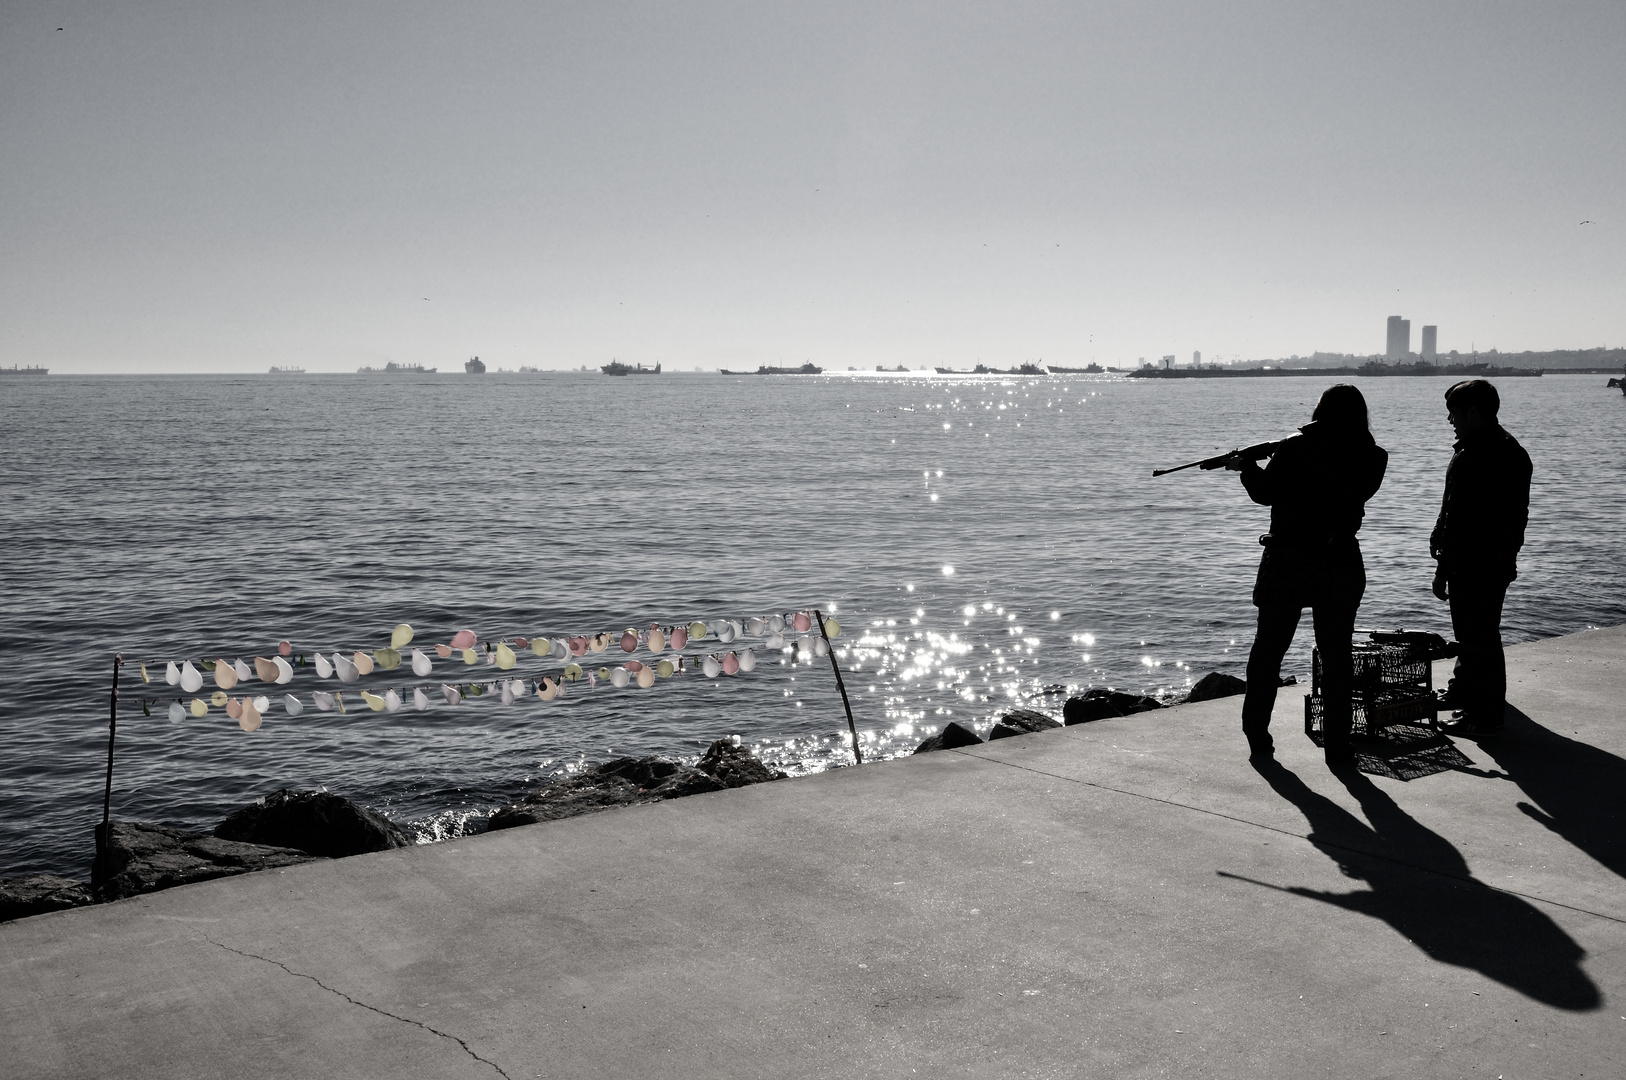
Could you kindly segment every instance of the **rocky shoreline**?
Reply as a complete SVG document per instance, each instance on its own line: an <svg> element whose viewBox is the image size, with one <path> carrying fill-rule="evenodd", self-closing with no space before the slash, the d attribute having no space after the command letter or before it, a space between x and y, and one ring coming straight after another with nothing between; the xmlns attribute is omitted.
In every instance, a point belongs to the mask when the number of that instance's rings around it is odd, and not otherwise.
<svg viewBox="0 0 1626 1080"><path fill-rule="evenodd" d="M114 821L97 829L99 856L95 859L90 884L49 873L0 880L0 922L95 903L103 903L204 880L413 845L410 836L387 818L331 792L281 789L233 813L211 832L196 832L156 823ZM616 807L648 803L784 779L787 775L765 765L735 739L716 740L693 766L660 756L618 758L569 777L549 782L493 813L489 831L551 821ZM1186 697L1170 702L1100 687L1066 699L1059 719L1036 709L1012 708L1001 715L988 734L992 740L1242 693L1246 685L1235 677L1213 673L1200 680ZM952 722L917 746L915 754L980 744L984 740L967 726Z"/></svg>

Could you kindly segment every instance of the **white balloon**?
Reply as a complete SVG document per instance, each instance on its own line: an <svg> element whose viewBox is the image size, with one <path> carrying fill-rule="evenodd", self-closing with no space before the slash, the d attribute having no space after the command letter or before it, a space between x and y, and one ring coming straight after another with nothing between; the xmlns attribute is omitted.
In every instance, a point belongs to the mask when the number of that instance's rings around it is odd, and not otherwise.
<svg viewBox="0 0 1626 1080"><path fill-rule="evenodd" d="M739 667L742 672L749 672L753 670L756 665L756 658L752 649L747 648L741 651L738 656L739 663Z"/></svg>
<svg viewBox="0 0 1626 1080"><path fill-rule="evenodd" d="M729 621L723 621L717 625L716 631L719 641L723 643L731 642L735 636L734 624Z"/></svg>
<svg viewBox="0 0 1626 1080"><path fill-rule="evenodd" d="M551 653L552 657L559 659L567 658L569 651L567 643L562 639L554 639Z"/></svg>
<svg viewBox="0 0 1626 1080"><path fill-rule="evenodd" d="M515 699L514 680L505 680L501 685L501 700L503 704L510 705L514 703Z"/></svg>
<svg viewBox="0 0 1626 1080"><path fill-rule="evenodd" d="M253 672L246 662L239 657L232 666L239 680L246 681L253 677Z"/></svg>
<svg viewBox="0 0 1626 1080"><path fill-rule="evenodd" d="M166 664L165 675L166 683L170 685L176 685L180 682L181 674L175 663L171 661Z"/></svg>
<svg viewBox="0 0 1626 1080"><path fill-rule="evenodd" d="M762 636L766 628L765 620L760 617L750 617L746 623L746 630L750 636Z"/></svg>
<svg viewBox="0 0 1626 1080"><path fill-rule="evenodd" d="M313 703L318 710L325 712L333 711L335 700L332 694L316 690L313 694Z"/></svg>
<svg viewBox="0 0 1626 1080"><path fill-rule="evenodd" d="M268 696L261 695L253 698L253 703L256 710L262 714L268 710L270 706L270 701Z"/></svg>
<svg viewBox="0 0 1626 1080"><path fill-rule="evenodd" d="M432 672L432 660L419 649L414 648L411 653L411 669L418 677L427 677Z"/></svg>
<svg viewBox="0 0 1626 1080"><path fill-rule="evenodd" d="M781 633L776 632L769 636L764 647L775 650L782 649L786 643Z"/></svg>
<svg viewBox="0 0 1626 1080"><path fill-rule="evenodd" d="M185 709L180 702L172 702L169 707L167 717L170 723L174 724L178 724L183 721L185 714Z"/></svg>
<svg viewBox="0 0 1626 1080"><path fill-rule="evenodd" d="M290 682L295 674L290 662L284 658L280 656L273 659L278 669L278 675L275 680L276 684L284 685Z"/></svg>
<svg viewBox="0 0 1626 1080"><path fill-rule="evenodd" d="M705 658L702 665L704 673L708 678L717 678L721 672L721 666L715 657L707 655Z"/></svg>
<svg viewBox="0 0 1626 1080"><path fill-rule="evenodd" d="M463 700L463 696L459 690L454 686L450 684L442 684L441 688L446 701L449 705L455 705L459 703Z"/></svg>
<svg viewBox="0 0 1626 1080"><path fill-rule="evenodd" d="M399 694L395 689L391 688L384 694L386 709L390 712L397 712L401 710L403 702Z"/></svg>
<svg viewBox="0 0 1626 1080"><path fill-rule="evenodd" d="M623 667L617 667L611 673L611 682L617 688L624 688L628 685L630 678L630 673Z"/></svg>
<svg viewBox="0 0 1626 1080"><path fill-rule="evenodd" d="M332 666L326 658L320 653L314 654L314 664L319 678L325 679L332 677L334 672Z"/></svg>
<svg viewBox="0 0 1626 1080"><path fill-rule="evenodd" d="M785 622L781 616L777 615L773 615L768 618L767 623L767 627L773 634L778 634L784 630Z"/></svg>
<svg viewBox="0 0 1626 1080"><path fill-rule="evenodd" d="M815 654L820 657L828 656L829 652L829 647L827 642L821 637L813 640L813 650Z"/></svg>
<svg viewBox="0 0 1626 1080"><path fill-rule="evenodd" d="M356 665L339 653L334 653L333 658L334 666L342 683L353 683L359 680L359 670Z"/></svg>
<svg viewBox="0 0 1626 1080"><path fill-rule="evenodd" d="M414 689L413 699L414 707L419 711L426 711L430 706L430 701L423 689L420 687Z"/></svg>
<svg viewBox="0 0 1626 1080"><path fill-rule="evenodd" d="M291 716L299 716L303 711L303 704L299 698L291 694L285 696L283 703L286 713Z"/></svg>
<svg viewBox="0 0 1626 1080"><path fill-rule="evenodd" d="M180 674L180 684L183 690L189 693L194 693L201 689L203 682L203 676L189 660L183 662Z"/></svg>

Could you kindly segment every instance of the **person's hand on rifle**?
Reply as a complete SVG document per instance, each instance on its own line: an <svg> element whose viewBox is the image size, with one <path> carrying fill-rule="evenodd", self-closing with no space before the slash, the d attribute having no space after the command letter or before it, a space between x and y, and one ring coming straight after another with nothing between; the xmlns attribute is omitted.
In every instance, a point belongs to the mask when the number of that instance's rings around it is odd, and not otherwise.
<svg viewBox="0 0 1626 1080"><path fill-rule="evenodd" d="M1224 464L1224 468L1229 471L1242 471L1249 462L1247 458L1239 451L1233 453L1227 457Z"/></svg>

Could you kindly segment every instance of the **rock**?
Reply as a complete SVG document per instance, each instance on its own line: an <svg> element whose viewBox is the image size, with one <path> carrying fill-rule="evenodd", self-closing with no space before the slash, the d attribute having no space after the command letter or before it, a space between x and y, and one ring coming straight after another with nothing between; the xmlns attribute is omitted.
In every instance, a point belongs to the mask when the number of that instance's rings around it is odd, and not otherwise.
<svg viewBox="0 0 1626 1080"><path fill-rule="evenodd" d="M749 749L736 745L731 739L721 739L712 743L696 765L697 769L714 777L727 789L786 778L787 774L769 768L756 758Z"/></svg>
<svg viewBox="0 0 1626 1080"><path fill-rule="evenodd" d="M102 858L94 867L93 886L99 899L112 900L205 880L264 869L294 865L313 860L306 852L289 848L238 842L158 824L113 821Z"/></svg>
<svg viewBox="0 0 1626 1080"><path fill-rule="evenodd" d="M914 754L981 744L983 740L972 730L955 722L950 722L944 726L941 732L926 739L917 747Z"/></svg>
<svg viewBox="0 0 1626 1080"><path fill-rule="evenodd" d="M1114 717L1119 717L1164 707L1156 698L1119 692L1110 688L1093 688L1081 694L1068 699L1063 707L1064 723L1069 726Z"/></svg>
<svg viewBox="0 0 1626 1080"><path fill-rule="evenodd" d="M698 768L686 766L663 757L619 758L569 778L556 781L495 812L487 828L494 830L565 818L614 807L652 802L725 789L724 780Z"/></svg>
<svg viewBox="0 0 1626 1080"><path fill-rule="evenodd" d="M295 849L313 855L334 858L409 846L413 843L405 832L386 818L341 797L325 792L282 789L228 816L216 829L213 835L223 840Z"/></svg>
<svg viewBox="0 0 1626 1080"><path fill-rule="evenodd" d="M94 897L89 887L81 881L50 874L37 874L0 880L0 922L12 920L93 903Z"/></svg>
<svg viewBox="0 0 1626 1080"><path fill-rule="evenodd" d="M1234 676L1217 672L1212 672L1203 677L1193 686L1186 699L1189 702L1197 702L1244 694L1246 689L1245 681Z"/></svg>
<svg viewBox="0 0 1626 1080"><path fill-rule="evenodd" d="M1046 715L1032 710L1016 709L1006 712L990 731L989 741L1061 727L1061 723Z"/></svg>

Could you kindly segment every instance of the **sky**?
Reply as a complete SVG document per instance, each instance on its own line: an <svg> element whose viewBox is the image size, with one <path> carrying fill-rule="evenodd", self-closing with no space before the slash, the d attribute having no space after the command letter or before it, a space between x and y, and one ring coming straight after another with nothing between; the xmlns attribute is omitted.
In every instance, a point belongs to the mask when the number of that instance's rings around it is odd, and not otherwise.
<svg viewBox="0 0 1626 1080"><path fill-rule="evenodd" d="M1438 325L1440 350L1586 348L1626 342L1626 3L951 2L419 3L67 3L0 0L0 366L46 364L56 373L262 371L271 364L334 372L392 361L454 369L477 353L492 367L574 367L617 359L685 369L812 361L826 366L1129 363L1166 354L1224 360L1383 350L1387 315Z"/></svg>

